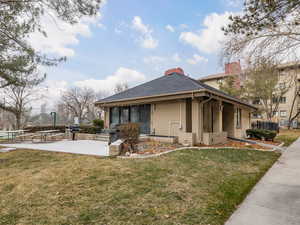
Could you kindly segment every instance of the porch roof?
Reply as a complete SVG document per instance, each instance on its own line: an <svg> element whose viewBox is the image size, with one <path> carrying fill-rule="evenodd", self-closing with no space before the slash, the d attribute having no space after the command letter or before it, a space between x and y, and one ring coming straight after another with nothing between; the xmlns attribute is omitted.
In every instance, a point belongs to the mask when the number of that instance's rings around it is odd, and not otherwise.
<svg viewBox="0 0 300 225"><path fill-rule="evenodd" d="M94 104L99 105L103 105L116 102L122 102L131 100L140 99L151 98L159 96L170 96L174 95L198 92L208 92L216 95L219 97L227 99L252 108L256 109L256 107L241 100L203 83L200 81L191 78L185 75L174 73L170 75L166 75L145 83L129 89L120 93L111 96L98 101Z"/></svg>

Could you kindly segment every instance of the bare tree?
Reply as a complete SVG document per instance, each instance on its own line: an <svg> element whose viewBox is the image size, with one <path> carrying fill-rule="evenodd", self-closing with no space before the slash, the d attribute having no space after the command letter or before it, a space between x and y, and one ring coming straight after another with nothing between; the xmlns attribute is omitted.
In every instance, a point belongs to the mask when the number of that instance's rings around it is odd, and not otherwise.
<svg viewBox="0 0 300 225"><path fill-rule="evenodd" d="M127 83L125 82L121 83L117 83L114 89L114 93L116 94L124 91L128 89L129 87Z"/></svg>
<svg viewBox="0 0 300 225"><path fill-rule="evenodd" d="M11 85L1 89L1 93L4 97L4 101L0 103L0 108L11 113L15 116L15 128L18 129L24 127L31 111L31 106L32 102L41 99L43 95L39 91L39 85L44 81L45 77L41 77L36 73L32 74L26 74L20 75L20 83Z"/></svg>
<svg viewBox="0 0 300 225"><path fill-rule="evenodd" d="M61 103L69 110L73 117L77 117L79 121L80 125L84 120L89 120L89 118L91 110L91 106L94 105L95 99L95 93L92 89L84 88L70 88L70 89L63 93L61 97Z"/></svg>
<svg viewBox="0 0 300 225"><path fill-rule="evenodd" d="M258 0L246 0L244 6L244 13L234 16L230 16L231 23L222 29L228 38L224 47L224 54L226 61L233 57L254 59L259 56L268 57L285 60L295 60L294 57L297 57L297 52L300 46L300 24L299 20L300 10L300 5L298 0L270 0L266 1Z"/></svg>
<svg viewBox="0 0 300 225"><path fill-rule="evenodd" d="M222 91L232 96L237 97L242 97L243 89L242 87L237 87L236 82L237 77L233 76L229 76L225 78L223 82L221 82L219 86Z"/></svg>
<svg viewBox="0 0 300 225"><path fill-rule="evenodd" d="M262 57L257 59L253 62L250 63L248 69L245 71L247 79L245 82L244 89L247 94L249 100L259 100L262 105L261 111L266 113L267 119L270 120L274 117L278 109L281 100L284 96L295 83L294 77L286 77L283 79L281 79L281 74L276 62L266 58Z"/></svg>

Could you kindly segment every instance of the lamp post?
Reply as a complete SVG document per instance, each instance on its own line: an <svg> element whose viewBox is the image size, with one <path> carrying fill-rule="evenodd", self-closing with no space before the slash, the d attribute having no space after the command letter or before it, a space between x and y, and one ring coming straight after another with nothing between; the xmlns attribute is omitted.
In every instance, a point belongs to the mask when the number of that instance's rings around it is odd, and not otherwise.
<svg viewBox="0 0 300 225"><path fill-rule="evenodd" d="M56 127L56 123L57 113L55 112L51 112L50 115L52 116L53 120L53 127L55 128Z"/></svg>

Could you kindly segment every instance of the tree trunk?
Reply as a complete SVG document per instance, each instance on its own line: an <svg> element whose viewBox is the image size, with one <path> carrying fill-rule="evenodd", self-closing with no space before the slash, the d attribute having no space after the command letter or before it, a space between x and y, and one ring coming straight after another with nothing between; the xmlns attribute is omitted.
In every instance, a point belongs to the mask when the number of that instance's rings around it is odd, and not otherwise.
<svg viewBox="0 0 300 225"><path fill-rule="evenodd" d="M16 128L18 131L21 127L21 116L18 114L14 115L16 116Z"/></svg>

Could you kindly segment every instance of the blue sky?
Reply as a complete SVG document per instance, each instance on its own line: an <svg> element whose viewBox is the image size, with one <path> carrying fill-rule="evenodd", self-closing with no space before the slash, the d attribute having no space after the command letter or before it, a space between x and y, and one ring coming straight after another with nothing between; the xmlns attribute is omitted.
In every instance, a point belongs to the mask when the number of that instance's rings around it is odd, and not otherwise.
<svg viewBox="0 0 300 225"><path fill-rule="evenodd" d="M109 92L116 83L126 82L133 86L145 81L161 76L165 70L174 67L182 67L186 73L195 78L218 72L223 70L219 62L220 42L225 39L219 28L228 22L227 17L233 13L241 12L241 0L212 0L208 1L190 0L153 0L149 1L133 0L120 1L114 0L106 0L101 9L97 18L83 18L80 23L73 27L62 22L54 24L48 19L42 20L49 37L45 40L37 34L32 37L32 43L39 50L48 54L58 56L67 55L68 61L54 68L42 68L48 73L47 84L52 90L51 94L55 96L60 91L70 86L86 86L96 90Z"/></svg>

